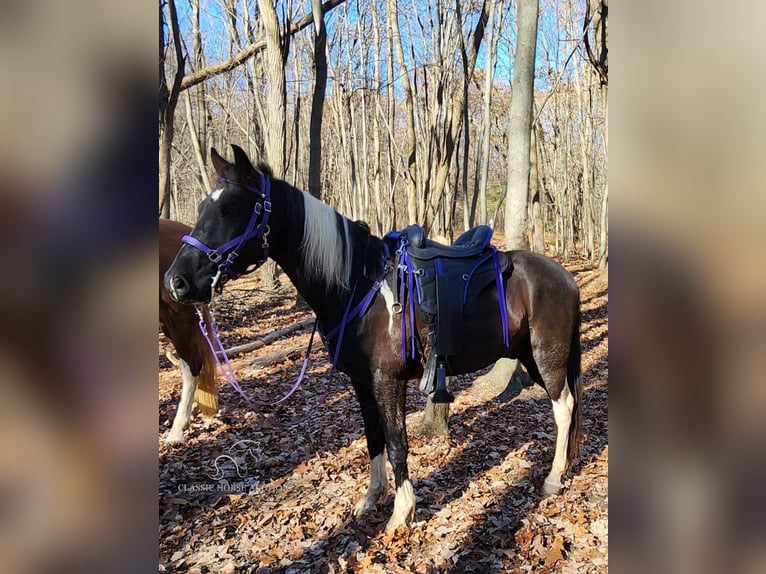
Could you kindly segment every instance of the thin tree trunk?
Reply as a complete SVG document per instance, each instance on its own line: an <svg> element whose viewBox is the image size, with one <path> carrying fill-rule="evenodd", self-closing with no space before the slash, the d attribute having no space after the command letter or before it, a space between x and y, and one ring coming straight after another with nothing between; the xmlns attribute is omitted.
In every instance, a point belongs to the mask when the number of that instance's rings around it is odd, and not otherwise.
<svg viewBox="0 0 766 574"><path fill-rule="evenodd" d="M502 3L498 11L497 34L495 28L496 0L491 0L489 16L489 32L487 61L485 69L485 80L483 94L483 108L481 132L482 136L480 156L480 161L478 187L474 193L478 196L479 212L479 223L487 224L487 188L491 147L491 112L492 92L494 76L494 70L496 62L499 33L502 28Z"/></svg>
<svg viewBox="0 0 766 574"><path fill-rule="evenodd" d="M604 189L601 208L600 227L599 269L606 271L608 263L608 179ZM608 154L608 88L605 84L603 88L604 98L604 109L605 119L604 132L605 154Z"/></svg>
<svg viewBox="0 0 766 574"><path fill-rule="evenodd" d="M541 205L543 192L541 190L539 183L538 164L538 149L536 131L533 126L531 133L530 166L529 182L531 202L532 236L532 250L538 253L545 254L544 239L544 222L543 213Z"/></svg>
<svg viewBox="0 0 766 574"><path fill-rule="evenodd" d="M452 105L447 123L445 143L441 155L441 160L437 168L436 176L431 187L431 193L442 194L448 177L455 146L463 121L464 115L463 110L467 103L466 90L458 90L452 97ZM483 38L488 17L487 0L484 0L480 16L476 24L471 40L471 46L467 60L467 69L464 73L468 80L472 77ZM461 0L456 0L457 25L462 27L462 19L460 15Z"/></svg>
<svg viewBox="0 0 766 574"><path fill-rule="evenodd" d="M534 70L537 34L538 8L537 0L517 0L517 45L512 88L513 93L510 111L508 145L508 172L505 227L507 249L524 249L528 247L526 240L527 212L530 159L530 135L532 119L534 87Z"/></svg>
<svg viewBox="0 0 766 574"><path fill-rule="evenodd" d="M170 173L175 111L184 73L184 60L178 22L178 17L174 0L168 0L168 13L175 56L176 69L172 85L168 86L165 71L166 60L165 55L164 13L160 4L159 20L160 42L159 48L160 94L159 116L160 122L159 163L159 202L160 212L163 217L170 218Z"/></svg>
<svg viewBox="0 0 766 574"><path fill-rule="evenodd" d="M373 112L373 168L373 188L375 203L375 217L372 227L374 233L381 236L387 231L386 227L385 214L390 206L383 206L381 192L381 172L382 168L381 155L380 115L376 108ZM375 46L372 54L376 56L380 47L380 36L377 3L373 3L372 8L373 35ZM374 57L373 68L373 84L375 88L375 97L380 98L381 74L379 57Z"/></svg>
<svg viewBox="0 0 766 574"><path fill-rule="evenodd" d="M592 209L591 164L589 158L589 153L587 136L592 133L591 127L583 96L581 82L585 81L585 73L581 73L580 78L574 78L574 87L577 98L579 120L578 124L579 152L582 171L580 181L582 193L581 216L581 224L582 242L586 257L590 260L594 258L595 243L594 226L595 224Z"/></svg>
<svg viewBox="0 0 766 574"><path fill-rule="evenodd" d="M315 80L311 109L310 130L309 184L309 192L316 198L321 198L322 134L322 125L327 76L326 41L326 32L321 5L321 0L311 0L312 11L314 18L314 58Z"/></svg>
<svg viewBox="0 0 766 574"><path fill-rule="evenodd" d="M274 4L269 0L257 0L266 43L266 49L264 55L264 68L268 82L266 102L268 111L265 137L266 145L266 158L277 178L284 178L285 164L286 121L285 114L286 101L284 64L286 59L281 31Z"/></svg>
<svg viewBox="0 0 766 574"><path fill-rule="evenodd" d="M188 90L185 94L185 104L187 123L194 153L202 184L205 191L212 190L212 186L207 174L207 170L205 164L205 160L198 136L198 134L194 127L194 123L191 104L191 98Z"/></svg>
<svg viewBox="0 0 766 574"><path fill-rule="evenodd" d="M401 80L404 94L406 113L407 161L407 202L408 224L417 223L417 184L418 180L416 158L416 142L413 92L404 56L403 46L398 19L398 13L397 0L387 0L387 14L389 31L399 64ZM393 83L393 77L388 80Z"/></svg>

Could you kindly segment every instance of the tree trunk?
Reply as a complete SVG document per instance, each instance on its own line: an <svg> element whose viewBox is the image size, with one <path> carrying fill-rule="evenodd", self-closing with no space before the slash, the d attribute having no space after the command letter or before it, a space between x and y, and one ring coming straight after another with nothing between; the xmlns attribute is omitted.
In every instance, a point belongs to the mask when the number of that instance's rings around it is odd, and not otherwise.
<svg viewBox="0 0 766 574"><path fill-rule="evenodd" d="M545 254L544 233L544 220L542 206L542 197L544 193L540 186L538 169L539 169L538 143L534 126L531 132L530 172L529 179L531 202L532 234L532 243L531 247L534 252Z"/></svg>
<svg viewBox="0 0 766 574"><path fill-rule="evenodd" d="M487 224L487 188L491 147L491 112L492 92L494 77L494 70L496 62L498 40L502 26L502 6L500 7L496 33L494 20L497 0L491 0L489 16L489 32L487 62L485 68L485 80L483 94L483 107L481 133L482 140L481 145L478 186L474 193L475 197L478 196L479 215L478 222L482 224ZM475 223L472 216L471 226Z"/></svg>
<svg viewBox="0 0 766 574"><path fill-rule="evenodd" d="M176 8L174 0L168 0L168 13L174 48L176 68L172 85L168 87L165 70L166 63L165 50L164 13L160 4L159 21L160 40L159 49L160 93L159 114L160 130L159 153L159 200L160 214L168 219L170 215L170 173L172 144L174 132L174 115L184 73L184 60Z"/></svg>
<svg viewBox="0 0 766 574"><path fill-rule="evenodd" d="M430 193L441 195L445 188L455 148L455 143L460 134L460 130L463 123L464 113L464 108L467 104L467 90L459 89L452 94L452 105L446 121L444 144L439 156L440 160L436 170L436 175L431 186ZM471 40L471 45L466 62L464 74L467 82L473 75L479 51L483 39L488 16L487 0L484 0L480 16L475 26ZM462 27L461 6L461 0L456 0L456 7L457 25ZM470 129L466 125L464 129Z"/></svg>
<svg viewBox="0 0 766 574"><path fill-rule="evenodd" d="M326 41L326 32L321 5L321 0L311 0L312 11L314 18L314 56L315 82L312 100L310 127L309 187L309 191L316 199L321 199L322 123L327 78Z"/></svg>
<svg viewBox="0 0 766 574"><path fill-rule="evenodd" d="M449 437L448 419L450 407L450 403L436 403L431 402L433 393L428 396L419 432L420 435L426 438L440 436ZM449 378L447 378L447 387L449 390Z"/></svg>
<svg viewBox="0 0 766 574"><path fill-rule="evenodd" d="M604 275L606 278L608 261L608 180L604 189L601 208L600 221L600 238L599 261L599 268L604 271ZM608 87L604 86L604 105L605 121L604 132L605 154L608 155Z"/></svg>
<svg viewBox="0 0 766 574"><path fill-rule="evenodd" d="M517 0L517 45L512 88L512 98L509 117L508 158L508 172L505 226L507 249L524 249L528 247L526 240L530 152L530 135L532 120L534 88L534 70L537 34L538 8L537 0Z"/></svg>
<svg viewBox="0 0 766 574"><path fill-rule="evenodd" d="M284 177L285 164L286 119L285 109L286 105L285 76L284 66L286 58L285 48L281 31L274 4L269 0L257 0L266 43L266 48L264 56L264 69L268 83L267 88L266 106L267 108L265 137L266 147L266 158L273 172L278 179Z"/></svg>
<svg viewBox="0 0 766 574"><path fill-rule="evenodd" d="M389 32L392 38L392 43L399 63L401 80L404 94L406 113L407 163L407 198L408 224L417 223L417 175L415 121L413 94L412 88L404 56L403 47L398 19L398 13L397 0L387 0L387 13ZM388 80L393 83L393 77Z"/></svg>

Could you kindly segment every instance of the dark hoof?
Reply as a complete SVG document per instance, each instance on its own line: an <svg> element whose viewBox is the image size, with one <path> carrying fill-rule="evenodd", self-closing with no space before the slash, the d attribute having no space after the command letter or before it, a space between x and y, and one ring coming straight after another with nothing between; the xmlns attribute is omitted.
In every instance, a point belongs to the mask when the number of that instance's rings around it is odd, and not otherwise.
<svg viewBox="0 0 766 574"><path fill-rule="evenodd" d="M439 389L435 392L432 398L432 403L437 404L452 403L455 399L454 395L448 391Z"/></svg>

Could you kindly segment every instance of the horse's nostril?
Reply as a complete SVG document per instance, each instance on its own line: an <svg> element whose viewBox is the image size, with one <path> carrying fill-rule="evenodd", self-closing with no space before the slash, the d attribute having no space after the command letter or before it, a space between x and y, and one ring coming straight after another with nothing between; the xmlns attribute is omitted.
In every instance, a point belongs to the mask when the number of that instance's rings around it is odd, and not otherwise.
<svg viewBox="0 0 766 574"><path fill-rule="evenodd" d="M189 285L187 281L181 276L173 276L172 282L173 290L177 296L181 296L185 294L189 291Z"/></svg>

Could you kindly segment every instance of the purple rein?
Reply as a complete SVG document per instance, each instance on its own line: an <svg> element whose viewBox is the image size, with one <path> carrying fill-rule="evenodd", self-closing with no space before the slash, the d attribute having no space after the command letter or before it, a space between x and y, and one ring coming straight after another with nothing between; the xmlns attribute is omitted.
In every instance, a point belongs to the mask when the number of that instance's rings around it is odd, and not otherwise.
<svg viewBox="0 0 766 574"><path fill-rule="evenodd" d="M218 272L214 278L212 286L221 288L226 279L230 278L235 279L241 275L232 269L233 264L244 244L252 238L261 238L263 242L262 246L263 252L262 258L255 264L255 268L260 267L268 257L269 246L268 241L268 235L269 231L268 222L271 211L270 190L270 179L261 173L261 181L260 190L247 186L242 187L258 195L262 201L256 203L245 230L242 234L216 248L212 248L190 235L184 235L181 241L194 247L205 253L212 262L218 265ZM220 179L226 183L235 183L230 180Z"/></svg>

